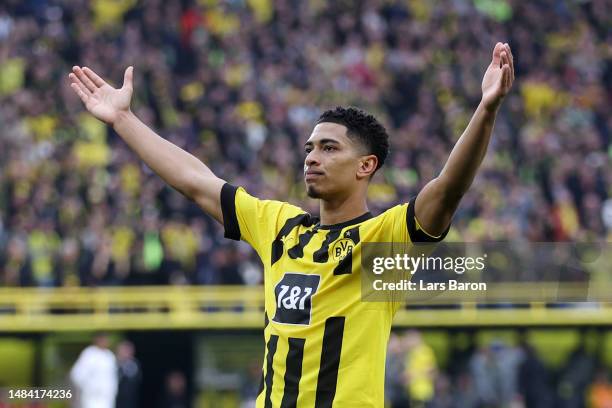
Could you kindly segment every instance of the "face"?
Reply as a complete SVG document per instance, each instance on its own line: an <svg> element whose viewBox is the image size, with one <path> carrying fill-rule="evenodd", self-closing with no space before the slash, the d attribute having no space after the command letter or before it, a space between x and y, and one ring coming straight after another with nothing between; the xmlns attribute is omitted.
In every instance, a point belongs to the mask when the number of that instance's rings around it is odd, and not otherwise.
<svg viewBox="0 0 612 408"><path fill-rule="evenodd" d="M101 348L108 349L110 345L110 340L108 336L104 334L98 334L94 339L94 343L95 343L97 347Z"/></svg>
<svg viewBox="0 0 612 408"><path fill-rule="evenodd" d="M118 359L121 360L126 360L131 359L134 355L134 348L132 344L128 342L123 342L118 345L116 354Z"/></svg>
<svg viewBox="0 0 612 408"><path fill-rule="evenodd" d="M372 155L366 155L365 149L356 141L350 139L347 135L347 130L345 126L333 123L321 123L316 126L305 145L304 179L309 197L323 199L327 199L350 194L363 180L369 178L369 174L376 168L376 158Z"/></svg>

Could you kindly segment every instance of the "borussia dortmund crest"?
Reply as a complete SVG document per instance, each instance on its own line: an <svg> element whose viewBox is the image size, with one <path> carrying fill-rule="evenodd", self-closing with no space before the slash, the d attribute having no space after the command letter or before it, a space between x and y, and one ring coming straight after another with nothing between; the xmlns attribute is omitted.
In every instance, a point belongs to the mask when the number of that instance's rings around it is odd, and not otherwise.
<svg viewBox="0 0 612 408"><path fill-rule="evenodd" d="M344 258L351 253L355 245L352 239L346 238L342 238L335 242L331 250L331 258L336 261L340 261Z"/></svg>

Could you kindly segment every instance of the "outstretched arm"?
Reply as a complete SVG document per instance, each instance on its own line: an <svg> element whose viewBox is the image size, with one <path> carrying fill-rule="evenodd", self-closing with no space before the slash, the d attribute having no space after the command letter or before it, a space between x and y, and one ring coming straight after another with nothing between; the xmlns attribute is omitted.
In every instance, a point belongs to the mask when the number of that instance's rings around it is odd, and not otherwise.
<svg viewBox="0 0 612 408"><path fill-rule="evenodd" d="M97 118L111 125L120 136L143 161L168 184L195 202L206 212L223 224L223 218L220 201L221 188L225 182L219 178L199 159L159 136L135 116L129 108L133 90L133 67L128 67L125 72L123 86L119 89L113 88L89 68L75 66L69 76L72 88L80 98L89 112Z"/></svg>
<svg viewBox="0 0 612 408"><path fill-rule="evenodd" d="M418 195L415 205L415 215L421 227L431 235L437 236L443 233L450 223L452 217L462 197L471 185L478 169L485 155L493 128L497 111L503 99L510 89L514 80L514 70L512 53L508 44L497 43L493 51L492 60L485 73L482 84L482 99L467 127L456 144L439 176L428 183Z"/></svg>

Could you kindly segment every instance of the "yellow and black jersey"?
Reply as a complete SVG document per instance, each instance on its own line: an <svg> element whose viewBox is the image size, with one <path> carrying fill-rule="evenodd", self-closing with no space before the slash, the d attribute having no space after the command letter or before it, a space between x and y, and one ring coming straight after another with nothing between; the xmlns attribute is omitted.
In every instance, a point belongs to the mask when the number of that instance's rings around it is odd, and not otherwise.
<svg viewBox="0 0 612 408"><path fill-rule="evenodd" d="M403 243L440 240L444 237L430 237L420 229L414 215L414 199L407 204L398 205L375 217L368 213L349 221L333 225L320 225L318 218L293 205L284 202L256 199L243 189L226 184L222 187L221 200L226 237L247 242L256 250L264 265L265 315L265 352L261 389L257 399L257 408L283 407L312 408L343 407L383 407L384 374L386 349L392 321L398 305L393 302L361 302L360 262L361 242L398 242Z"/></svg>

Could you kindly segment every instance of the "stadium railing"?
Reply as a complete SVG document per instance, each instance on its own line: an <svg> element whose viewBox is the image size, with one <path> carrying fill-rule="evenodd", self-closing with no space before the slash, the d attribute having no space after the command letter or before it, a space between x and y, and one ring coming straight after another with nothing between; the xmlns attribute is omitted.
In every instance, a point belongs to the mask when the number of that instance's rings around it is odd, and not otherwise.
<svg viewBox="0 0 612 408"><path fill-rule="evenodd" d="M199 329L258 329L263 327L264 315L263 287L255 286L156 286L150 287L58 288L0 288L0 332L28 332L102 330ZM572 294L577 299L585 297L580 288L526 284L517 284L512 287L503 289L506 297L510 296L509 302L467 301L409 305L398 312L394 321L395 327L512 326L604 325L612 323L612 303L603 301L571 302ZM592 289L589 300L602 298L604 292L610 293L608 288ZM538 301L528 301L524 299L538 299Z"/></svg>

